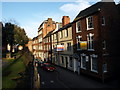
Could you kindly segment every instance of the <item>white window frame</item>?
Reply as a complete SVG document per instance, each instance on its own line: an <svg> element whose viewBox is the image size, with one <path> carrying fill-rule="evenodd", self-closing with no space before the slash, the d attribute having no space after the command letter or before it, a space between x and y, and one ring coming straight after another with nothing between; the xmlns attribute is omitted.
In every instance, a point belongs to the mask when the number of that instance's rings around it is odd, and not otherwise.
<svg viewBox="0 0 120 90"><path fill-rule="evenodd" d="M87 43L88 45L87 45L88 50L90 50L90 51L94 51L94 39L92 40L92 37L94 37L94 34L90 33L87 35ZM90 37L90 40L89 40L89 37ZM91 47L93 47L91 48ZM93 42L93 43L92 42ZM93 45L92 45L93 44Z"/></svg>
<svg viewBox="0 0 120 90"><path fill-rule="evenodd" d="M68 42L67 45L67 51L71 51L72 50L71 45L71 42ZM69 43L70 45L70 46L68 45ZM69 47L68 48L68 46L69 46Z"/></svg>
<svg viewBox="0 0 120 90"><path fill-rule="evenodd" d="M89 60L89 58L90 57L86 56L87 55L83 53L82 55L81 53L81 68L86 70L87 65L86 67L83 67L83 56L84 56L86 60L85 61L86 64Z"/></svg>
<svg viewBox="0 0 120 90"><path fill-rule="evenodd" d="M94 16L90 16L86 18L87 24L87 30L95 29L94 28L93 17ZM92 27L90 29L88 20L89 18L93 18L92 19L91 23L92 21Z"/></svg>
<svg viewBox="0 0 120 90"><path fill-rule="evenodd" d="M76 24L76 33L82 32L81 31L81 21L77 21ZM78 31L78 22L80 25L80 31Z"/></svg>
<svg viewBox="0 0 120 90"><path fill-rule="evenodd" d="M58 39L56 37L56 32L54 35L54 40Z"/></svg>
<svg viewBox="0 0 120 90"><path fill-rule="evenodd" d="M63 35L62 31L59 32L60 38L64 37L63 36Z"/></svg>
<svg viewBox="0 0 120 90"><path fill-rule="evenodd" d="M106 41L105 40L102 42L103 46L103 50L107 49L106 48Z"/></svg>
<svg viewBox="0 0 120 90"><path fill-rule="evenodd" d="M98 70L94 70L92 66L94 65L92 65L93 63L93 57L98 59L98 55L92 54L94 55L90 55L91 59L91 71L94 72L98 73ZM98 67L98 62L97 65ZM98 60L97 59L97 61L98 61Z"/></svg>
<svg viewBox="0 0 120 90"><path fill-rule="evenodd" d="M102 69L103 67L103 73L104 73L108 72L107 67L107 63L104 63Z"/></svg>
<svg viewBox="0 0 120 90"><path fill-rule="evenodd" d="M65 29L65 37L68 37L68 29L69 28Z"/></svg>
<svg viewBox="0 0 120 90"><path fill-rule="evenodd" d="M105 26L105 17L103 15L101 19L102 21L101 22L102 26Z"/></svg>
<svg viewBox="0 0 120 90"><path fill-rule="evenodd" d="M81 48L78 48L79 47L78 42L79 42L80 45L81 41L80 39L82 39L82 36L77 36L76 39L77 43L77 50L81 50ZM77 40L79 39L80 41Z"/></svg>
<svg viewBox="0 0 120 90"><path fill-rule="evenodd" d="M54 36L52 34L52 42L54 40Z"/></svg>

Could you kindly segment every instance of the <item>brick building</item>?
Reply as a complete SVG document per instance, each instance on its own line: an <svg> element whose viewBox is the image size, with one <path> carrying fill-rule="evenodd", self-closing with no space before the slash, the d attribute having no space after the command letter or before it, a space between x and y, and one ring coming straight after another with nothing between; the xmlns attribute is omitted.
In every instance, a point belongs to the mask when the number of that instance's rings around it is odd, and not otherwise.
<svg viewBox="0 0 120 90"><path fill-rule="evenodd" d="M116 60L117 54L115 51L117 50L119 46L116 43L117 40L118 42L118 24L117 22L118 18L118 14L115 3L113 2L99 2L87 8L79 13L76 17L73 22L73 34L74 52L80 57L78 58L77 58L80 63L80 73L83 74L89 75L95 77L102 79L104 78L108 78L114 74L110 74L115 70L114 65L114 61L117 62Z"/></svg>
<svg viewBox="0 0 120 90"><path fill-rule="evenodd" d="M63 16L62 21L62 23L58 23L49 18L42 23L38 29L38 36L33 39L34 41L34 47L36 47L32 49L36 49L34 53L35 57L39 58L44 61L44 60L49 61L55 64L65 68L71 70L80 74L84 74L98 78L103 80L107 78L119 76L119 69L118 71L120 60L119 62L120 57L119 52L116 52L120 50L120 44L117 42L120 41L119 35L120 37L119 29L120 23L119 8L120 4L116 5L115 2L99 2L81 11L76 17L73 22L70 23L70 19L69 16ZM63 50L59 51L57 51L59 45L60 46L61 46Z"/></svg>
<svg viewBox="0 0 120 90"><path fill-rule="evenodd" d="M47 20L43 21L41 25L39 26L38 31L38 36L34 38L33 39L34 43L33 41L33 47L34 45L33 50L35 46L37 49L35 50L34 51L35 54L34 54L36 58L43 61L45 60L48 61L45 59L48 59L48 56L45 56L49 54L45 54L48 52L45 50L49 48L46 42L49 42L45 39L47 39L46 36L48 33L54 30L55 30L56 26L56 23L58 22L53 21L52 18L48 18Z"/></svg>
<svg viewBox="0 0 120 90"><path fill-rule="evenodd" d="M38 50L38 37L37 36L33 38L32 41L32 51L35 59L37 59L39 57Z"/></svg>

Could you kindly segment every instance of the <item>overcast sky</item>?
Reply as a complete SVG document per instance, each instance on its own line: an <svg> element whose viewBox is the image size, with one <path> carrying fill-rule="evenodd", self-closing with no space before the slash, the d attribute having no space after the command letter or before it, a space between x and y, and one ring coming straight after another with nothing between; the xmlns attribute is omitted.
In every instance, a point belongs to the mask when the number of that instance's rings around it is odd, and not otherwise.
<svg viewBox="0 0 120 90"><path fill-rule="evenodd" d="M57 22L61 22L62 20L62 16L64 16L66 15L70 17L72 22L73 20L80 11L94 4L101 0L17 0L17 2L14 0L2 0L2 3L0 3L0 8L2 8L2 12L0 9L0 11L2 14L2 21L4 22L8 21L12 20L11 21L15 20L18 25L23 28L24 28L28 36L28 37L32 38L37 36L38 33L37 33L39 25L45 20L48 18L52 18L53 20ZM118 0L113 0L117 3L120 1ZM108 1L110 0L106 0Z"/></svg>

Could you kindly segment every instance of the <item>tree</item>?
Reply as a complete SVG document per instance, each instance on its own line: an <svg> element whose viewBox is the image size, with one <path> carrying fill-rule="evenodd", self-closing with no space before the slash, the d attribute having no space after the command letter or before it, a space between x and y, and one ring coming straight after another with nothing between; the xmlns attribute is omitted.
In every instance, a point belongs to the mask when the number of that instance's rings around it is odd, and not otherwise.
<svg viewBox="0 0 120 90"><path fill-rule="evenodd" d="M28 39L28 38L24 29L21 28L16 25L14 25L14 40L15 38L14 42L15 44L19 44L20 45L25 46L26 43L27 45Z"/></svg>
<svg viewBox="0 0 120 90"><path fill-rule="evenodd" d="M2 31L2 41L3 45L7 46L7 44L10 44L11 47L10 52L12 53L13 46L18 45L26 46L24 45L27 44L28 40L28 38L24 29L14 24L9 23L5 23L5 26Z"/></svg>

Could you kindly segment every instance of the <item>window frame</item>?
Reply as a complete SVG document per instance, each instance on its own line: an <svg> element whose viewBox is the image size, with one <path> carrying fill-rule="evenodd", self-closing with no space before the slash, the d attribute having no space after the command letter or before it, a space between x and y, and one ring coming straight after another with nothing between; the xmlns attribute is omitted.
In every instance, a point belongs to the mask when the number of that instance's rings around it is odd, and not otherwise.
<svg viewBox="0 0 120 90"><path fill-rule="evenodd" d="M88 61L87 59L89 59L88 55L87 57L86 54L82 53L84 54L81 54L81 68L86 70L87 68L86 64ZM83 63L84 64L85 62L85 67L84 67ZM84 63L83 62L83 60L85 60ZM83 59L84 56L85 59Z"/></svg>
<svg viewBox="0 0 120 90"><path fill-rule="evenodd" d="M68 37L68 29L69 28L65 29L65 37Z"/></svg>
<svg viewBox="0 0 120 90"><path fill-rule="evenodd" d="M94 51L94 34L90 33L88 34L87 35L87 49L89 50ZM92 39L92 37L93 37L93 38Z"/></svg>
<svg viewBox="0 0 120 90"><path fill-rule="evenodd" d="M90 54L91 60L91 71L94 72L98 73L98 59L98 55L92 54L91 56ZM94 59L92 58L96 58L97 60L97 65L96 63L97 69L97 70L93 69L93 61Z"/></svg>
<svg viewBox="0 0 120 90"><path fill-rule="evenodd" d="M107 67L107 63L104 63L102 69L103 69L103 73L104 73L108 72Z"/></svg>
<svg viewBox="0 0 120 90"><path fill-rule="evenodd" d="M81 50L80 44L82 40L82 35L81 37L80 35L76 37L76 42L77 40L76 44L77 42L77 50ZM79 44L79 45L78 46L78 44ZM79 48L78 49L78 47L79 47Z"/></svg>
<svg viewBox="0 0 120 90"><path fill-rule="evenodd" d="M94 29L93 16L90 16L86 18L86 21L87 21L87 30L91 30L91 29ZM92 23L92 27L89 27L90 26L89 24ZM89 19L91 19L90 21L92 22L89 22ZM92 18L92 19L91 18ZM92 21L91 20L92 20Z"/></svg>
<svg viewBox="0 0 120 90"><path fill-rule="evenodd" d="M104 51L106 48L106 41L104 39L102 43L103 49Z"/></svg>
<svg viewBox="0 0 120 90"><path fill-rule="evenodd" d="M102 16L101 21L101 25L104 26L105 26L105 18L106 17Z"/></svg>
<svg viewBox="0 0 120 90"><path fill-rule="evenodd" d="M71 42L68 42L67 45L67 51L71 51L72 50L71 46Z"/></svg>
<svg viewBox="0 0 120 90"><path fill-rule="evenodd" d="M58 37L63 38L63 32L61 30L59 33L60 36Z"/></svg>
<svg viewBox="0 0 120 90"><path fill-rule="evenodd" d="M81 21L77 21L76 24L76 33L82 32L81 31ZM80 28L78 28L78 23L79 25Z"/></svg>

